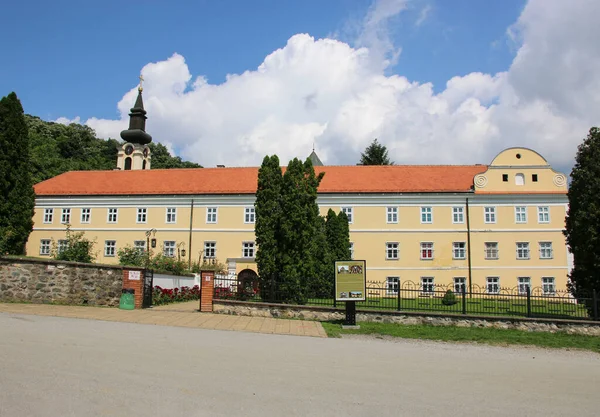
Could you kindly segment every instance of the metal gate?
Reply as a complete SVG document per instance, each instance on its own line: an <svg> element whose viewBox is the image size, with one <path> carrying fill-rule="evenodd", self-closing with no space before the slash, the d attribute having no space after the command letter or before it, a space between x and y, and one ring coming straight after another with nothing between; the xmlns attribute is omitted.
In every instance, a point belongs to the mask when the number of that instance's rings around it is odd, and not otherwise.
<svg viewBox="0 0 600 417"><path fill-rule="evenodd" d="M142 308L148 308L152 306L153 280L154 271L147 268L144 272L143 298L142 301Z"/></svg>

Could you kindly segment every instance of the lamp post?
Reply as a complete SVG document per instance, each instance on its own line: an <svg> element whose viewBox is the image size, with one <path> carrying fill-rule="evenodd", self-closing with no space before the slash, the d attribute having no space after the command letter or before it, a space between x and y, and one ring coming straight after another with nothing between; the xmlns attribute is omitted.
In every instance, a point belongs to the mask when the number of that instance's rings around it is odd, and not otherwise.
<svg viewBox="0 0 600 417"><path fill-rule="evenodd" d="M182 255L185 259L186 252L185 247L185 242L181 242L177 244L178 256L178 261L182 261L181 260Z"/></svg>
<svg viewBox="0 0 600 417"><path fill-rule="evenodd" d="M156 246L156 238L154 237L156 233L156 229L153 228L145 232L147 240L146 250L147 252L147 261L146 268L148 268L150 264L150 247L155 248ZM151 235L152 236L152 240L150 240Z"/></svg>

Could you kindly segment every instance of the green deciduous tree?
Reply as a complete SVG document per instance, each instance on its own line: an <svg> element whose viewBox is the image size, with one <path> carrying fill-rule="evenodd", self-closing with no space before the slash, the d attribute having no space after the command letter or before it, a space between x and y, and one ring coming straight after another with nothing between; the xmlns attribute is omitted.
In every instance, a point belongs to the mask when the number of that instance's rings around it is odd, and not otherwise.
<svg viewBox="0 0 600 417"><path fill-rule="evenodd" d="M35 198L30 171L30 160L28 130L24 115L22 105L14 92L0 100L0 254L13 254L17 255L25 253L25 245L33 226L32 218L34 211Z"/></svg>
<svg viewBox="0 0 600 417"><path fill-rule="evenodd" d="M91 263L95 261L95 256L93 249L95 242L85 238L84 232L72 232L69 225L67 223L64 247L60 247L57 242L53 241L52 256L58 260L87 263Z"/></svg>
<svg viewBox="0 0 600 417"><path fill-rule="evenodd" d="M592 127L587 137L579 147L576 157L576 162L571 173L571 184L568 191L569 207L567 214L565 234L568 246L574 257L574 267L570 275L569 289L575 297L589 297L592 290L600 291L600 128Z"/></svg>
<svg viewBox="0 0 600 417"><path fill-rule="evenodd" d="M256 255L256 260L260 283L261 292L263 299L268 299L272 296L271 289L276 283L280 267L280 259L278 242L281 218L281 207L280 196L283 177L278 157L274 155L265 157L259 170L255 206L255 232L257 248Z"/></svg>
<svg viewBox="0 0 600 417"><path fill-rule="evenodd" d="M361 153L361 157L360 161L358 165L394 165L394 162L390 161L388 155L388 151L385 145L380 144L377 139L374 139L372 143L367 147L363 153Z"/></svg>

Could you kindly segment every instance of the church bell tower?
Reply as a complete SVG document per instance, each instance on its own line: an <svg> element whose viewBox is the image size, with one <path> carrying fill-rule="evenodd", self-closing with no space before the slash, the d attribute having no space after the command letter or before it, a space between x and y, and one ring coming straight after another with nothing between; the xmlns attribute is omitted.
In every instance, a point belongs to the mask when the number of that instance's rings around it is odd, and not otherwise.
<svg viewBox="0 0 600 417"><path fill-rule="evenodd" d="M142 86L143 78L140 74L140 84L138 88L138 95L134 106L130 111L130 119L129 128L120 133L121 137L125 142L122 146L118 153L117 168L121 170L149 170L151 165L151 153L148 145L152 140L151 136L145 132L146 112L143 105L142 94L143 89Z"/></svg>

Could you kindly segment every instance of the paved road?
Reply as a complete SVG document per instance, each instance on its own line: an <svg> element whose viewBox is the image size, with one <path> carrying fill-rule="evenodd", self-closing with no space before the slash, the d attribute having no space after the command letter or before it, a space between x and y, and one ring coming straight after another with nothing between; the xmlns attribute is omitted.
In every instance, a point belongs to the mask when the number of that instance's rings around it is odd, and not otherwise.
<svg viewBox="0 0 600 417"><path fill-rule="evenodd" d="M154 416L362 416L591 416L599 413L600 354L401 341L326 339L159 326L0 313L0 416L58 416Z"/></svg>

